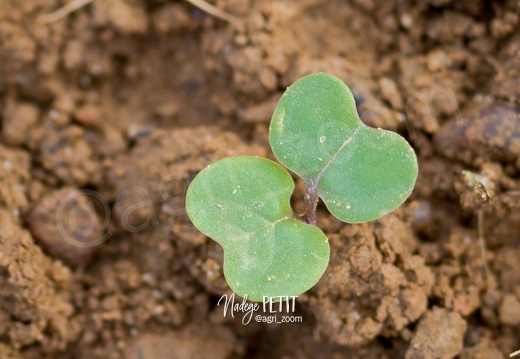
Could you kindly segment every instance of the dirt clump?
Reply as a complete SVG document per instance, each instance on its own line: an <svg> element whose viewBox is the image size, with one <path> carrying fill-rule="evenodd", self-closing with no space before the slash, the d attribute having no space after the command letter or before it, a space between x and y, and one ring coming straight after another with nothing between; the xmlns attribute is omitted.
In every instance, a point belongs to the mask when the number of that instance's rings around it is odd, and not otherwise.
<svg viewBox="0 0 520 359"><path fill-rule="evenodd" d="M520 119L520 110L506 103L495 103L481 110L478 115L474 117L456 118L445 124L435 136L435 145L446 157L458 159L469 165L480 165L485 161L493 160L505 163L514 162L520 157L520 130L518 126ZM479 161L475 164L475 158Z"/></svg>
<svg viewBox="0 0 520 359"><path fill-rule="evenodd" d="M83 192L70 187L47 193L35 203L28 216L27 220L30 231L37 242L46 252L55 258L60 259L70 266L86 265L91 259L96 247L109 237L103 232L103 221L97 214L93 204L94 200L99 198L89 196L93 192ZM101 208L102 211L108 208Z"/></svg>
<svg viewBox="0 0 520 359"><path fill-rule="evenodd" d="M62 350L72 341L77 339L80 328L72 323L74 309L69 292L71 277L70 271L58 262L51 261L33 241L29 233L23 229L18 219L6 210L2 208L0 219L0 279L2 283L0 290L0 317L2 317L1 335L7 340L5 343L15 350L32 345L40 345L43 351L52 352Z"/></svg>
<svg viewBox="0 0 520 359"><path fill-rule="evenodd" d="M317 320L316 332L339 344L346 345L364 345L379 335L397 335L410 336L406 325L417 320L427 309L427 300L435 280L433 272L425 266L423 258L412 255L417 245L417 241L409 227L396 215L389 215L371 225L352 225L341 230L339 234L330 236L332 251L330 264L324 276L313 291L317 294L308 299Z"/></svg>
<svg viewBox="0 0 520 359"><path fill-rule="evenodd" d="M35 199L35 196L38 196L40 191L43 186L32 178L31 173L31 158L28 152L20 149L15 149L0 145L0 178L2 185L0 188L0 204L4 207L12 210L15 216L19 216L28 208L30 201Z"/></svg>
<svg viewBox="0 0 520 359"><path fill-rule="evenodd" d="M179 331L154 334L146 334L136 339L134 344L130 346L126 354L128 358L138 356L146 358L167 358L173 351L178 357L203 359L210 358L222 359L229 358L232 353L237 354L238 344L233 334L228 328L219 326L211 325L208 323L200 323L197 325L191 325Z"/></svg>
<svg viewBox="0 0 520 359"><path fill-rule="evenodd" d="M424 318L419 321L416 331L410 342L410 347L406 353L405 358L409 359L418 358L450 358L454 357L460 353L463 347L464 334L467 327L466 323L458 313L450 313L444 309L438 308L428 313Z"/></svg>

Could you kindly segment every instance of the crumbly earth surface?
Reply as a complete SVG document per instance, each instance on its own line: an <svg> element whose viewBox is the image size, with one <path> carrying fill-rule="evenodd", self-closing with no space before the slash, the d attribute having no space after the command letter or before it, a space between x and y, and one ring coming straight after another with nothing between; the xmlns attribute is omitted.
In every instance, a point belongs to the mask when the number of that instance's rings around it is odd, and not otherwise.
<svg viewBox="0 0 520 359"><path fill-rule="evenodd" d="M430 0L416 2L360 0L217 0L209 2L237 18L231 23L217 19L181 0L95 0L60 19L41 18L69 2L63 0L2 0L0 8L0 359L238 358L501 358L520 348L520 24L518 2ZM298 298L295 315L302 316L301 324L242 323L242 315L224 317L218 298L230 292L222 274L222 249L191 226L184 210L185 193L191 179L209 163L228 156L249 154L273 158L268 143L268 126L272 111L284 89L304 74L320 71L331 73L345 81L353 91L361 118L369 125L394 130L406 137L417 152L420 172L414 193L399 210L371 223L355 225L340 223L319 206L319 224L331 242L331 264L316 287ZM482 174L481 184L467 184L463 169ZM292 206L302 208L303 185L298 179Z"/></svg>

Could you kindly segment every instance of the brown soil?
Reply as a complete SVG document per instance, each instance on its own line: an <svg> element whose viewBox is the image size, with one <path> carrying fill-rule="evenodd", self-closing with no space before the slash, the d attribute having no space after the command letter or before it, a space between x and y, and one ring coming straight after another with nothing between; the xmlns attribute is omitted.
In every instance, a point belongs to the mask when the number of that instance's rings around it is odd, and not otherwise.
<svg viewBox="0 0 520 359"><path fill-rule="evenodd" d="M97 0L62 19L43 25L38 18L64 5L63 0L1 0L0 9L0 359L35 358L318 358L500 358L520 348L520 25L518 1L376 1L305 0L275 1L216 0L215 5L240 19L237 27L215 18L182 1L144 0ZM319 223L331 241L331 264L319 283L296 301L302 324L242 324L241 317L225 317L217 299L230 292L222 274L222 249L191 226L184 212L184 194L191 178L206 165L224 157L246 154L272 157L267 138L271 112L284 89L302 75L319 71L329 72L343 79L352 89L364 122L399 132L409 140L418 154L420 173L413 195L399 210L371 223L358 225L341 224L320 207ZM485 187L471 188L463 178L462 169L482 173L486 178ZM482 251L479 239L479 213L487 250ZM301 185L299 181L293 207L301 207Z"/></svg>

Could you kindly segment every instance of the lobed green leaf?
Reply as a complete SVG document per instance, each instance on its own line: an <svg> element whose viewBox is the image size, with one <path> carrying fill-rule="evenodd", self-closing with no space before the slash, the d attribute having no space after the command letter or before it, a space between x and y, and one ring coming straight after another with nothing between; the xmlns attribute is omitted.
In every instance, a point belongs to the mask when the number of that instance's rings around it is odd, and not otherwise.
<svg viewBox="0 0 520 359"><path fill-rule="evenodd" d="M359 223L374 220L399 207L411 194L417 177L418 167L415 153L406 140L394 132L371 128L362 123L357 113L353 96L349 88L338 78L328 74L320 73L306 76L297 81L287 89L277 105L270 126L270 144L275 155L281 163L304 179L308 186L315 187L330 212L340 220L351 223Z"/></svg>
<svg viewBox="0 0 520 359"><path fill-rule="evenodd" d="M294 182L286 170L275 162L261 158L249 156L240 156L225 159L211 164L199 173L191 183L186 196L186 209L192 223L203 233L212 238L222 245L224 252L224 274L228 283L234 292L253 301L261 301L263 297L296 296L311 288L319 279L326 269L329 258L329 247L327 239L321 230L293 218L290 201L294 186Z"/></svg>

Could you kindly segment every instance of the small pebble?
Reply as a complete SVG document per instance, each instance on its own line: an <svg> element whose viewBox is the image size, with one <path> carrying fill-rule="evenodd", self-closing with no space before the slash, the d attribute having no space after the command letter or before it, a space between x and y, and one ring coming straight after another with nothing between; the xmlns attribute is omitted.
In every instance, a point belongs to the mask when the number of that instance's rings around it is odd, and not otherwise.
<svg viewBox="0 0 520 359"><path fill-rule="evenodd" d="M481 161L494 160L514 163L520 156L520 109L509 104L498 102L483 109L475 116L464 118L455 118L445 123L434 137L434 143L436 150L448 158L457 159L469 165L474 165L477 159Z"/></svg>
<svg viewBox="0 0 520 359"><path fill-rule="evenodd" d="M103 221L97 214L91 203L97 200L76 189L70 188L65 188L48 193L34 205L29 214L28 219L29 228L36 241L47 253L71 266L85 265L89 262L97 246L109 238L109 234L105 233L101 226Z"/></svg>

